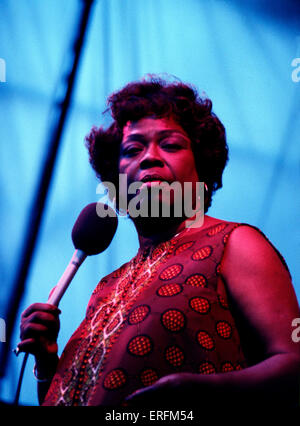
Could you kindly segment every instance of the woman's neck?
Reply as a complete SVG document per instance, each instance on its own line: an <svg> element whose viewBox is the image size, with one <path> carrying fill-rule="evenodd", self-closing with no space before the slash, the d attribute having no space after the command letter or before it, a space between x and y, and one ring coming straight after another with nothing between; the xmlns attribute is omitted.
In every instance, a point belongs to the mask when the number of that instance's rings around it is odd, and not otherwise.
<svg viewBox="0 0 300 426"><path fill-rule="evenodd" d="M193 223L192 222L191 218L185 219L179 221L176 217L177 221L173 220L169 218L164 218L164 220L158 219L152 219L147 221L135 220L133 221L138 233L138 237L141 250L144 250L150 247L157 246L160 242L166 241L170 239L179 233L190 227L193 229L205 228L213 224L218 221L218 220L209 216L205 215L200 219L199 219Z"/></svg>

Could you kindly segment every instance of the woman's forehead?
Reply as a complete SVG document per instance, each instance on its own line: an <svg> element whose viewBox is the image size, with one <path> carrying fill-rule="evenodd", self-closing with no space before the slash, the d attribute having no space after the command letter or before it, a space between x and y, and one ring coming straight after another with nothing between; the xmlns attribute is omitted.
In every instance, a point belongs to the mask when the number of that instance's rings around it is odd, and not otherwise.
<svg viewBox="0 0 300 426"><path fill-rule="evenodd" d="M137 121L128 121L123 129L123 142L129 136L135 134L143 134L151 136L153 134L166 130L175 131L182 134L187 137L188 137L184 130L176 121L171 118L167 117L161 118L145 117Z"/></svg>

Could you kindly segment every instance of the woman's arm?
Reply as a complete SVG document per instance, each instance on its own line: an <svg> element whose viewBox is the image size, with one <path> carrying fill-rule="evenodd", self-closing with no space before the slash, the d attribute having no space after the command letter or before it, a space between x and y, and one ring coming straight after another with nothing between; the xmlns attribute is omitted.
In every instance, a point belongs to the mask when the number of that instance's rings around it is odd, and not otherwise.
<svg viewBox="0 0 300 426"><path fill-rule="evenodd" d="M257 342L260 342L260 352L258 356L262 360L256 364L240 373L241 387L245 381L245 388L257 388L257 392L262 390L262 395L272 395L286 401L290 400L299 401L300 345L292 340L292 322L294 318L300 317L299 307L289 273L275 250L260 232L248 226L240 226L233 231L228 241L221 267L221 274L226 286L228 294L235 311L239 317L239 321L243 324L244 340L244 345L247 346L247 335L255 336ZM238 384L235 377L234 383Z"/></svg>
<svg viewBox="0 0 300 426"><path fill-rule="evenodd" d="M299 307L289 274L274 249L259 232L248 226L240 226L233 231L228 240L221 266L221 276L226 286L230 300L235 312L239 315L238 321L243 323L244 342L247 346L247 335L255 336L260 344L257 348L257 363L241 371L214 374L207 376L195 374L180 373L167 376L161 379L152 386L136 392L127 400L131 403L142 405L152 405L163 401L176 404L181 402L182 406L189 403L198 405L216 398L222 401L236 400L261 404L283 404L293 406L299 404L300 348L300 343L292 341L292 320L300 316ZM250 351L255 354L255 347Z"/></svg>
<svg viewBox="0 0 300 426"><path fill-rule="evenodd" d="M44 399L56 370L58 362L57 348L57 338L60 326L59 318L60 310L55 306L43 303L36 303L31 305L22 313L21 320L20 333L21 341L18 345L20 352L25 352L33 354L36 362L35 367L35 374L38 381L38 397L40 405Z"/></svg>
<svg viewBox="0 0 300 426"><path fill-rule="evenodd" d="M53 377L56 371L59 359L57 353L53 353L43 357L35 357L36 362L35 365L35 373L37 381L37 385L38 399L40 406L44 400L50 386Z"/></svg>

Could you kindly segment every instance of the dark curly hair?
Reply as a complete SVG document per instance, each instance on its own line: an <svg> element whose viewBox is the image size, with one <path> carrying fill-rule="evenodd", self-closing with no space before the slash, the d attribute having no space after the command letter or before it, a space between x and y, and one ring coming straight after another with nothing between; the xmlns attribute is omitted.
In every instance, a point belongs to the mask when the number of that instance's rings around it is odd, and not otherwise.
<svg viewBox="0 0 300 426"><path fill-rule="evenodd" d="M102 181L112 182L118 191L118 166L120 147L123 134L123 128L128 121L136 121L148 116L154 116L158 118L171 117L183 128L191 140L197 169L200 181L206 182L207 187L205 202L205 212L210 208L213 193L222 186L222 174L228 159L228 150L224 127L212 110L212 101L207 98L202 98L198 95L197 90L190 85L177 81L170 82L161 78L153 76L140 81L127 84L123 89L112 94L108 99L108 108L105 112L110 111L114 122L106 129L93 127L90 133L86 138L86 145L88 149L90 162L98 178Z"/></svg>

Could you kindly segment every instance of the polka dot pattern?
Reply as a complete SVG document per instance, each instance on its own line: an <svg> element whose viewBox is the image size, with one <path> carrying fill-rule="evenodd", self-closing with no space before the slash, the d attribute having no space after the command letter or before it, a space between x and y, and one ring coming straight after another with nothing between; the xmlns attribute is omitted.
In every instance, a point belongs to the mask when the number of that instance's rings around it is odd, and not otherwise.
<svg viewBox="0 0 300 426"><path fill-rule="evenodd" d="M211 246L206 246L199 249L194 252L191 258L196 261L204 260L211 256L212 252L213 251Z"/></svg>
<svg viewBox="0 0 300 426"><path fill-rule="evenodd" d="M181 272L183 268L184 267L180 264L174 264L164 269L161 273L159 277L162 280L169 280L174 278L178 276Z"/></svg>
<svg viewBox="0 0 300 426"><path fill-rule="evenodd" d="M128 350L130 354L137 356L142 357L149 354L151 351L153 346L152 341L149 336L144 335L140 335L135 337L131 339L128 345Z"/></svg>
<svg viewBox="0 0 300 426"><path fill-rule="evenodd" d="M206 331L202 331L202 330L197 333L197 340L199 344L203 349L211 351L212 350L215 348L215 343L212 337Z"/></svg>
<svg viewBox="0 0 300 426"><path fill-rule="evenodd" d="M140 323L146 319L150 312L150 307L147 305L140 305L133 309L128 318L128 323L132 325Z"/></svg>
<svg viewBox="0 0 300 426"><path fill-rule="evenodd" d="M179 367L183 365L185 358L184 353L180 347L175 345L174 345L167 347L165 353L165 358L168 363L174 367Z"/></svg>
<svg viewBox="0 0 300 426"><path fill-rule="evenodd" d="M211 237L214 236L219 233L223 230L224 230L227 225L226 223L221 223L211 228L207 233L207 235Z"/></svg>
<svg viewBox="0 0 300 426"><path fill-rule="evenodd" d="M127 380L126 374L124 370L122 369L115 369L111 371L106 375L106 376L103 383L104 388L108 390L115 390L120 388L124 386Z"/></svg>
<svg viewBox="0 0 300 426"><path fill-rule="evenodd" d="M186 279L185 284L190 285L194 287L206 287L207 285L207 280L205 276L201 274L193 274Z"/></svg>
<svg viewBox="0 0 300 426"><path fill-rule="evenodd" d="M201 314L207 314L210 310L210 304L208 300L206 298L202 297L193 297L189 302L190 307L195 311Z"/></svg>
<svg viewBox="0 0 300 426"><path fill-rule="evenodd" d="M216 369L213 363L212 362L204 361L206 362L202 362L199 366L198 372L201 374L212 374L216 373Z"/></svg>
<svg viewBox="0 0 300 426"><path fill-rule="evenodd" d="M218 321L216 324L216 330L219 336L224 339L228 339L231 337L232 333L232 328L230 324L226 321Z"/></svg>
<svg viewBox="0 0 300 426"><path fill-rule="evenodd" d="M243 369L242 365L239 363L238 362L235 366L235 370L237 370L238 371Z"/></svg>
<svg viewBox="0 0 300 426"><path fill-rule="evenodd" d="M184 329L185 325L185 316L181 311L174 309L170 309L163 313L163 314L161 318L162 323L167 330L174 332L178 332Z"/></svg>
<svg viewBox="0 0 300 426"><path fill-rule="evenodd" d="M158 296L163 297L169 297L177 295L181 293L183 289L181 285L180 284L172 283L168 283L170 284L166 284L158 288L157 293Z"/></svg>
<svg viewBox="0 0 300 426"><path fill-rule="evenodd" d="M149 386L150 386L155 383L158 379L158 375L157 371L152 368L145 368L140 374L140 379L144 387Z"/></svg>
<svg viewBox="0 0 300 426"><path fill-rule="evenodd" d="M223 363L222 362L221 371L224 373L232 371L234 371L234 367L231 362L228 361Z"/></svg>
<svg viewBox="0 0 300 426"><path fill-rule="evenodd" d="M120 404L124 399L124 393L129 394L139 387L151 386L161 377L172 373L185 371L206 375L241 370L247 365L241 350L238 336L223 288L217 286L222 255L233 225L220 223L210 228L183 232L173 241L161 243L148 255L138 256L107 277L105 285L99 284L89 304L88 316L84 324L76 334L73 346L77 350L73 357L77 361L63 371L65 393L61 395L61 380L58 386L49 393L53 399L60 394L56 401L71 401L75 405L101 405Z"/></svg>
<svg viewBox="0 0 300 426"><path fill-rule="evenodd" d="M187 242L182 244L175 250L175 254L178 255L187 250L194 245L195 242L193 241L189 241L191 242Z"/></svg>

